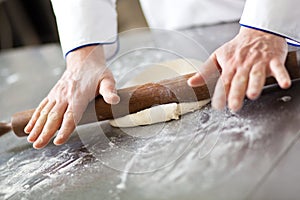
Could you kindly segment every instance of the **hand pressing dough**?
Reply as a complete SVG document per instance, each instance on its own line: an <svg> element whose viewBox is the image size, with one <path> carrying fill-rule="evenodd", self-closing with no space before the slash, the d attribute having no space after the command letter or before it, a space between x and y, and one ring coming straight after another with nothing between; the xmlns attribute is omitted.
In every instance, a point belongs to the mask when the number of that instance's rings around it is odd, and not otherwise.
<svg viewBox="0 0 300 200"><path fill-rule="evenodd" d="M202 107L210 102L210 98L206 100L198 101L199 102L177 103L172 103L155 106L126 116L109 121L110 124L115 127L131 127L143 125L147 125L161 122L165 122L173 119L178 120L179 116L202 108ZM196 69L204 63L196 60L190 60L178 59L176 60L169 61L148 67L141 72L135 77L125 84L123 87L128 87L136 85L139 85L151 82L157 82L161 80L166 79L172 78L186 74L196 72Z"/></svg>

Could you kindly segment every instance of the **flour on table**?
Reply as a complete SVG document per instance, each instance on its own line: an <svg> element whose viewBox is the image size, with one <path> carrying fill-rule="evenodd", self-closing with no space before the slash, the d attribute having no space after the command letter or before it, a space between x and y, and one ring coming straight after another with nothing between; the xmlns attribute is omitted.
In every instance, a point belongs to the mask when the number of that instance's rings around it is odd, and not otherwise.
<svg viewBox="0 0 300 200"><path fill-rule="evenodd" d="M210 102L210 99L200 101L196 102L174 103L159 105L131 114L109 121L110 124L115 127L130 127L143 125L147 125L156 123L168 121L173 119L178 120L179 116L200 109L205 105ZM129 87L137 85L140 85L151 82L157 82L166 79L172 78L183 75L195 72L197 68L203 64L201 61L194 60L190 59L188 60L180 59L169 61L154 65L149 67L140 72L138 75L126 83L123 87Z"/></svg>

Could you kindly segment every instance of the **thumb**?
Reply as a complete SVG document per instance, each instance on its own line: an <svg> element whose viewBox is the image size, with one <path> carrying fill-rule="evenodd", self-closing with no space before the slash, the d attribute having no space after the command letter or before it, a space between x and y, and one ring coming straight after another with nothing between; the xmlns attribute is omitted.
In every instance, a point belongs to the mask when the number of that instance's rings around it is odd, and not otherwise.
<svg viewBox="0 0 300 200"><path fill-rule="evenodd" d="M216 79L220 76L220 72L218 66L214 63L217 63L214 61L215 59L212 55L203 65L199 66L200 67L196 70L198 71L195 75L188 79L188 85L192 87L195 87L207 84L207 82L211 82L211 80L218 80Z"/></svg>
<svg viewBox="0 0 300 200"><path fill-rule="evenodd" d="M101 81L100 86L99 92L103 97L104 101L109 104L118 104L120 100L120 98L117 93L115 86L115 79L114 81L113 77L109 77L105 78Z"/></svg>

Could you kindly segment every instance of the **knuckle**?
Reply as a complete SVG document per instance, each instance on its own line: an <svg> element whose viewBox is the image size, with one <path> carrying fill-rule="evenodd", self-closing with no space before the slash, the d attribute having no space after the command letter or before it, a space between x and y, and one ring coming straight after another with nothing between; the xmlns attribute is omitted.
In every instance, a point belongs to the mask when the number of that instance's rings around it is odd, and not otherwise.
<svg viewBox="0 0 300 200"><path fill-rule="evenodd" d="M60 117L59 113L55 111L51 111L48 116L48 119L53 121L57 121L61 118Z"/></svg>
<svg viewBox="0 0 300 200"><path fill-rule="evenodd" d="M74 117L73 111L67 111L64 116L65 119L73 119L73 115Z"/></svg>
<svg viewBox="0 0 300 200"><path fill-rule="evenodd" d="M226 75L222 75L224 76L221 76L222 84L223 82L224 86L229 86L231 84L231 80L230 76Z"/></svg>
<svg viewBox="0 0 300 200"><path fill-rule="evenodd" d="M253 70L251 73L251 75L257 78L259 78L263 77L263 73L259 70Z"/></svg>
<svg viewBox="0 0 300 200"><path fill-rule="evenodd" d="M261 56L261 54L258 49L254 48L251 48L249 51L250 57L252 60L256 60L260 58Z"/></svg>
<svg viewBox="0 0 300 200"><path fill-rule="evenodd" d="M237 75L235 78L235 82L237 85L241 85L246 84L247 80L246 76L242 75Z"/></svg>
<svg viewBox="0 0 300 200"><path fill-rule="evenodd" d="M44 109L40 112L40 116L43 117L47 116L48 115L48 111Z"/></svg>
<svg viewBox="0 0 300 200"><path fill-rule="evenodd" d="M37 130L41 130L44 126L43 124L37 123L34 127L36 134L37 132Z"/></svg>
<svg viewBox="0 0 300 200"><path fill-rule="evenodd" d="M239 82L242 83L246 83L247 79L246 76L240 76L238 79Z"/></svg>
<svg viewBox="0 0 300 200"><path fill-rule="evenodd" d="M231 83L231 81L227 79L226 80L225 79L223 83L225 88L226 88L230 87Z"/></svg>
<svg viewBox="0 0 300 200"><path fill-rule="evenodd" d="M277 57L276 53L275 53L272 51L266 51L262 53L263 59L266 60L271 60L272 58Z"/></svg>

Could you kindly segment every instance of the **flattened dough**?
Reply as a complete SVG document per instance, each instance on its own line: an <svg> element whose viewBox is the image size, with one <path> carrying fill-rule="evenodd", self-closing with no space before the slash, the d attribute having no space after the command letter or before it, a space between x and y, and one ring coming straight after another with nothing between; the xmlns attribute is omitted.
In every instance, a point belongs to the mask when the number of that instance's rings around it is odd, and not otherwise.
<svg viewBox="0 0 300 200"><path fill-rule="evenodd" d="M184 103L172 103L155 106L126 116L109 121L110 124L115 127L131 127L143 125L147 125L162 122L168 121L173 119L178 120L179 116L199 109L211 101L208 99L203 101ZM165 62L155 65L151 66L147 68L141 72L135 77L125 84L123 87L127 87L144 84L150 82L157 82L164 79L167 79L190 73L196 72L196 68L203 64L202 62L195 60L190 60L179 59Z"/></svg>

